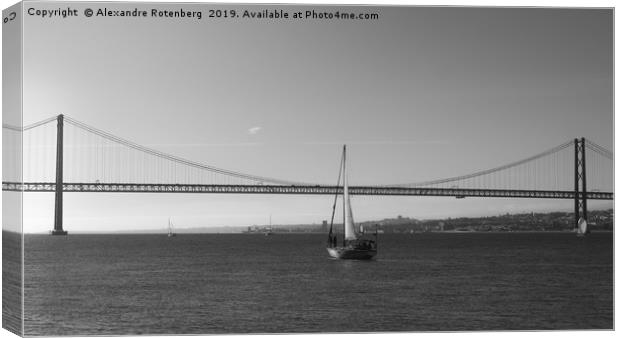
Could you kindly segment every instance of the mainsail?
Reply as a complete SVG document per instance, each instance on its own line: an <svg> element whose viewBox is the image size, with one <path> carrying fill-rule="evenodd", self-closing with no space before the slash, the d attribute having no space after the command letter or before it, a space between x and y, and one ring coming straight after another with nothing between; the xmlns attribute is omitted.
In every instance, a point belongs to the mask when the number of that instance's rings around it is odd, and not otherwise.
<svg viewBox="0 0 620 338"><path fill-rule="evenodd" d="M344 220L345 240L353 240L357 239L355 231L353 216L349 197L346 167L346 144L343 151L342 171L343 175L343 180Z"/></svg>

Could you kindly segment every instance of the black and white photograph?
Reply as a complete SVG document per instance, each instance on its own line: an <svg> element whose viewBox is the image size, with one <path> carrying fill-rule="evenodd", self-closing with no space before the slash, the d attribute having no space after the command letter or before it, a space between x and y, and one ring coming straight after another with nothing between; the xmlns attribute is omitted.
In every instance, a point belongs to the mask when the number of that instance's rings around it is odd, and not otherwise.
<svg viewBox="0 0 620 338"><path fill-rule="evenodd" d="M614 331L614 7L517 7L309 4L28 1L3 6L2 45L2 328L20 336L206 335L549 331Z"/></svg>

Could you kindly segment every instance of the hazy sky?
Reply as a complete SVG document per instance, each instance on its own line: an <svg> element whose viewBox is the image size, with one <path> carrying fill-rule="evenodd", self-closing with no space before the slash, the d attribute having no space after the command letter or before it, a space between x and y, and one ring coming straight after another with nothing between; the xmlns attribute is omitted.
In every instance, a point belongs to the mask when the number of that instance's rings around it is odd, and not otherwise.
<svg viewBox="0 0 620 338"><path fill-rule="evenodd" d="M78 18L52 19L26 15L24 33L24 124L61 113L130 140L189 159L227 169L287 180L332 183L336 181L342 143L349 144L349 180L351 185L403 183L460 175L512 162L581 136L612 150L613 130L612 87L612 11L603 9L516 9L393 7L349 7L353 11L379 14L378 21L210 19L192 19L83 17L84 8L133 9L135 4L71 4L80 14ZM65 199L65 229L78 230L166 227L169 215L176 218L179 227L266 224L273 213L273 223L319 223L330 216L332 196L109 194L65 194ZM467 216L550 209L571 210L573 201L402 197L353 197L354 218L359 221L402 215L419 218ZM48 231L53 221L53 194L25 194L25 231ZM209 8L304 11L306 7L274 6L213 6ZM24 8L58 8L58 3L31 3ZM199 6L177 4L169 9L198 10ZM164 5L141 4L147 10Z"/></svg>

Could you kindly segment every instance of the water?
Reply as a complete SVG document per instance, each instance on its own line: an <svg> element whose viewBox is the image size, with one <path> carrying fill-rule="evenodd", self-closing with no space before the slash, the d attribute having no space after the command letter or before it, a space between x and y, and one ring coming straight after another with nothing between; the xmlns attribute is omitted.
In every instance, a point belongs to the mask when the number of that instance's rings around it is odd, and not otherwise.
<svg viewBox="0 0 620 338"><path fill-rule="evenodd" d="M22 292L21 294L22 270L21 258L22 252L22 239L19 234L11 232L3 231L2 236L2 255L3 259L2 264L2 327L18 335L22 335Z"/></svg>
<svg viewBox="0 0 620 338"><path fill-rule="evenodd" d="M272 236L237 234L185 235L169 238L164 235L71 235L67 237L28 235L25 240L25 334L30 335L48 335L214 333L333 332L475 330L613 329L613 234L596 232L586 239L567 233L429 233L417 235L384 235L380 237L378 258L373 261L342 261L329 259L324 247L325 235L307 234L279 234Z"/></svg>

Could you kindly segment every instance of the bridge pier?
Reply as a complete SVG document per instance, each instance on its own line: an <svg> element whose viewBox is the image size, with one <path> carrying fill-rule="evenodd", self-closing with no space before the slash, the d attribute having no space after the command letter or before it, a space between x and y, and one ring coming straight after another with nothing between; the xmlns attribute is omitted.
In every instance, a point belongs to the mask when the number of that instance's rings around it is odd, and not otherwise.
<svg viewBox="0 0 620 338"><path fill-rule="evenodd" d="M587 210L586 175L586 149L585 138L577 139L574 140L575 150L575 173L574 200L575 216L574 229L578 228L579 221L582 217L587 223Z"/></svg>
<svg viewBox="0 0 620 338"><path fill-rule="evenodd" d="M61 113L57 118L57 143L56 166L55 200L55 207L54 228L51 233L53 235L67 235L68 232L63 229L63 151L64 117Z"/></svg>

